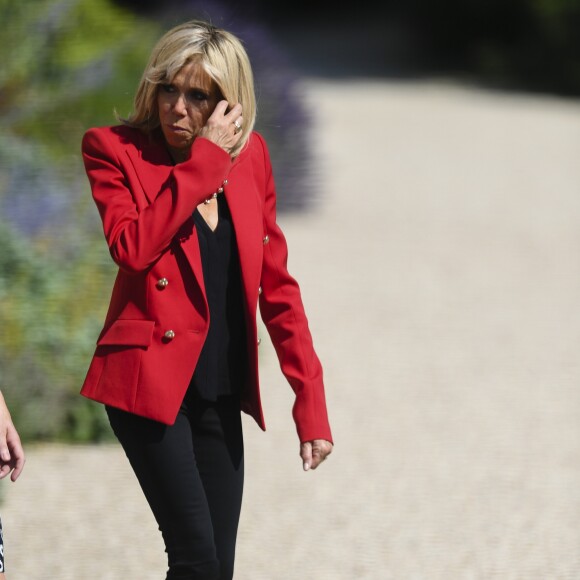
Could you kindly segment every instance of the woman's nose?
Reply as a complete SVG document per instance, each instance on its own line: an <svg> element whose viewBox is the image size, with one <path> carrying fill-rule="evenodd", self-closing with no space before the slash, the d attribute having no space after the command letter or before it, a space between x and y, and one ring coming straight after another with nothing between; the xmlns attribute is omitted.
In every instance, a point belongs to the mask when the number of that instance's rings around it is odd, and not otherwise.
<svg viewBox="0 0 580 580"><path fill-rule="evenodd" d="M176 101L175 102L173 106L175 113L179 115L184 116L187 114L187 107L186 100L184 96L185 95L177 95Z"/></svg>

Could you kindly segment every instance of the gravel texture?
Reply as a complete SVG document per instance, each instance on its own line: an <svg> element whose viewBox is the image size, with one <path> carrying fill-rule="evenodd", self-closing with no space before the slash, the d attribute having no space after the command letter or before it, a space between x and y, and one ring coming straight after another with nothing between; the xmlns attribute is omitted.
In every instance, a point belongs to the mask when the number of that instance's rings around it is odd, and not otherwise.
<svg viewBox="0 0 580 580"><path fill-rule="evenodd" d="M438 82L324 82L311 80L303 88L315 114L314 141L317 193L311 213L280 217L290 245L289 267L301 284L315 344L323 363L336 450L319 471L302 473L290 410L293 399L267 339L261 345L263 395L268 429L264 434L245 416L247 478L239 537L236 580L580 580L580 256L580 103L553 98L484 91ZM79 447L49 445L28 448L26 469L17 484L2 482L7 574L9 580L162 580L166 567L160 533L118 445Z"/></svg>

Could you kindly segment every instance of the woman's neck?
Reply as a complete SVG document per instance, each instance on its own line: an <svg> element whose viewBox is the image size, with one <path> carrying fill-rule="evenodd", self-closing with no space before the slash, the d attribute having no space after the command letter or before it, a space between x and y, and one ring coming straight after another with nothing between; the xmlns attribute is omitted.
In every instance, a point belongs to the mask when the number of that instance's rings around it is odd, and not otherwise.
<svg viewBox="0 0 580 580"><path fill-rule="evenodd" d="M167 149L175 165L188 159L190 152L190 148L184 149L179 149L167 146Z"/></svg>

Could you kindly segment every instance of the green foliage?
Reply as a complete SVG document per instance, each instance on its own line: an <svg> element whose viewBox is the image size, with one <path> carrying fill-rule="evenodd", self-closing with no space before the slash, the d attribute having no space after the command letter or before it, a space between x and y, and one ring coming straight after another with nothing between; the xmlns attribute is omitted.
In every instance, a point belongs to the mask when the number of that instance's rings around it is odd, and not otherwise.
<svg viewBox="0 0 580 580"><path fill-rule="evenodd" d="M160 33L155 23L144 21L105 0L25 0L21 2L0 1L2 64L0 70L0 384L22 438L26 441L54 439L79 442L98 441L112 437L103 407L78 395L103 322L115 271L115 267L108 253L80 158L80 143L83 132L90 126L115 123L114 110L127 115L149 49Z"/></svg>
<svg viewBox="0 0 580 580"><path fill-rule="evenodd" d="M114 269L96 242L80 242L83 246L76 259L66 262L57 255L48 254L43 244L32 244L5 225L0 223L0 319L3 323L0 338L0 362L2 387L21 435L25 440L49 438L95 440L106 436L102 415L78 395L104 314L106 295L96 301L95 288L110 287ZM85 423L79 424L81 418L89 420Z"/></svg>
<svg viewBox="0 0 580 580"><path fill-rule="evenodd" d="M0 17L3 23L1 41L3 48L3 66L0 70L0 116L2 125L21 138L35 140L44 145L53 157L60 158L78 150L81 134L90 126L115 122L114 110L118 110L124 114L131 110L133 93L140 77L146 55L159 32L157 26L117 7L107 0L36 0L8 5L6 0L0 0Z"/></svg>

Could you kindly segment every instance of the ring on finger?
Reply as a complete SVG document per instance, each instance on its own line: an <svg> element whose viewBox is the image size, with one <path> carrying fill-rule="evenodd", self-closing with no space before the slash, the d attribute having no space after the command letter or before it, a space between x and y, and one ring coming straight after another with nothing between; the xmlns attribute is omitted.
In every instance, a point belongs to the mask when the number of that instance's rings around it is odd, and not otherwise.
<svg viewBox="0 0 580 580"><path fill-rule="evenodd" d="M242 127L242 126L238 119L236 119L233 123L236 129L236 132L240 131Z"/></svg>

